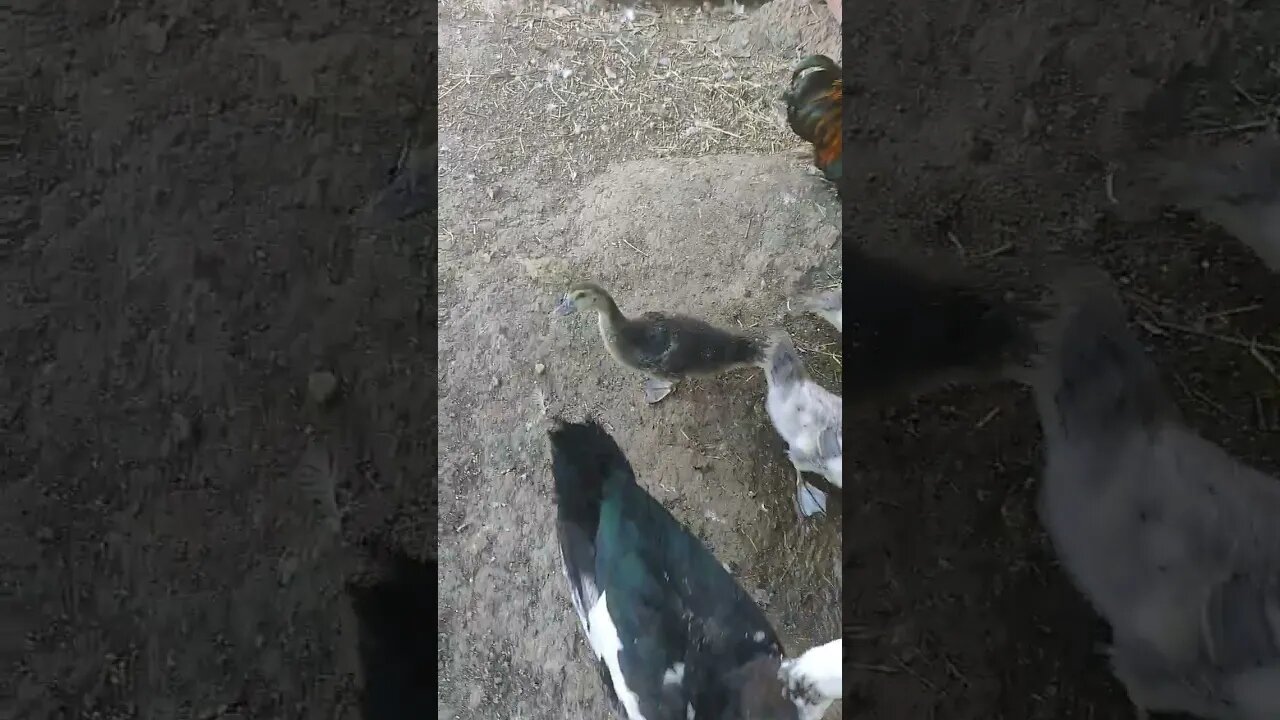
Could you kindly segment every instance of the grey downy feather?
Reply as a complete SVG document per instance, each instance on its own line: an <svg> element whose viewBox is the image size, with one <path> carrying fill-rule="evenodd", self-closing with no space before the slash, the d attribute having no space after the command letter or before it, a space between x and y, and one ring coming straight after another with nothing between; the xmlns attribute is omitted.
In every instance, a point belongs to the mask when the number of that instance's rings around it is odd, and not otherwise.
<svg viewBox="0 0 1280 720"><path fill-rule="evenodd" d="M1280 272L1280 138L1266 137L1247 145L1234 143L1220 147L1201 156L1168 164L1162 183L1164 195L1180 208L1197 212L1206 220L1219 226L1252 249L1273 272Z"/></svg>
<svg viewBox="0 0 1280 720"><path fill-rule="evenodd" d="M1159 379L1159 374L1125 321L1124 309L1108 282L1077 274L1064 285L1066 314L1052 326L1034 388L1047 448L1039 511L1061 561L1072 580L1113 628L1112 667L1137 706L1153 711L1179 711L1222 720L1260 720L1280 717L1280 507L1280 482L1242 464L1185 426Z"/></svg>

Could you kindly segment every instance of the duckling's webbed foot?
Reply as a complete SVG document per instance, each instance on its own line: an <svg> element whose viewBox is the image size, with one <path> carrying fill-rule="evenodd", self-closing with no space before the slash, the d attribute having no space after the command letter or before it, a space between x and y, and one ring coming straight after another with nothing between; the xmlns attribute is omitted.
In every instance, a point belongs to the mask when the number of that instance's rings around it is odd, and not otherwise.
<svg viewBox="0 0 1280 720"><path fill-rule="evenodd" d="M804 481L800 470L796 467L796 492L798 513L802 520L827 511L827 494L821 490Z"/></svg>
<svg viewBox="0 0 1280 720"><path fill-rule="evenodd" d="M671 381L652 378L647 378L642 385L646 402L649 404L655 404L666 398L673 391L675 383Z"/></svg>

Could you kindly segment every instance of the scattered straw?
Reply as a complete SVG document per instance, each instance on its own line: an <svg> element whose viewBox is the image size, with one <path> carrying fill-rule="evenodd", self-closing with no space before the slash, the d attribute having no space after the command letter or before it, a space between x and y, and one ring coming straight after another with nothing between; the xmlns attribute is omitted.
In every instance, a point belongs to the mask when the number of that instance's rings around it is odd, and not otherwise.
<svg viewBox="0 0 1280 720"><path fill-rule="evenodd" d="M1250 353L1254 358L1271 376L1276 382L1280 386L1280 372L1278 372L1275 364L1272 360L1262 353L1257 344L1253 344L1249 349Z"/></svg>
<svg viewBox="0 0 1280 720"><path fill-rule="evenodd" d="M797 55L784 52L735 53L720 42L725 20L694 8L668 6L659 11L627 14L620 8L505 5L483 0L458 0L449 4L453 20L487 19L505 52L498 57L470 58L463 49L442 41L440 128L453 147L441 156L441 182L470 174L486 180L496 163L510 167L530 166L543 173L582 181L618 161L666 156L685 157L721 153L766 154L805 146L785 125L780 98Z"/></svg>
<svg viewBox="0 0 1280 720"><path fill-rule="evenodd" d="M1202 337L1238 347L1252 350L1254 349L1270 353L1280 353L1280 346L1229 336L1175 323L1156 320L1150 320L1151 324L1164 329Z"/></svg>

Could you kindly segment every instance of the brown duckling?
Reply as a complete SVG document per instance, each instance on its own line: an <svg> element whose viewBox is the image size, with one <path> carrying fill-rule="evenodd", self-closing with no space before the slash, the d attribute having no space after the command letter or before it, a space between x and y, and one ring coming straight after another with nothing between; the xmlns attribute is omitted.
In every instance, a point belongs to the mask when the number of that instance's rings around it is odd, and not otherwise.
<svg viewBox="0 0 1280 720"><path fill-rule="evenodd" d="M659 402L672 392L676 381L693 376L710 376L736 368L756 365L762 360L765 342L760 339L739 335L716 327L696 318L650 311L636 318L627 318L607 291L592 283L581 283L571 287L552 314L565 317L578 310L595 311L598 316L601 337L608 352L618 363L649 375L642 385L646 401L651 404Z"/></svg>

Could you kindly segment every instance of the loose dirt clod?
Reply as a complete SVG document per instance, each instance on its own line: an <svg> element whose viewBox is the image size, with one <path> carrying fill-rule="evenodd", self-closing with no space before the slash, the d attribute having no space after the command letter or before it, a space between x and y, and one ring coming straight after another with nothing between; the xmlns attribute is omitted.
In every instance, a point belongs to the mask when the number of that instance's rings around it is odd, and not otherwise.
<svg viewBox="0 0 1280 720"><path fill-rule="evenodd" d="M308 378L308 394L313 402L321 406L327 405L335 397L338 387L338 380L333 373L325 371L318 371L310 374Z"/></svg>

